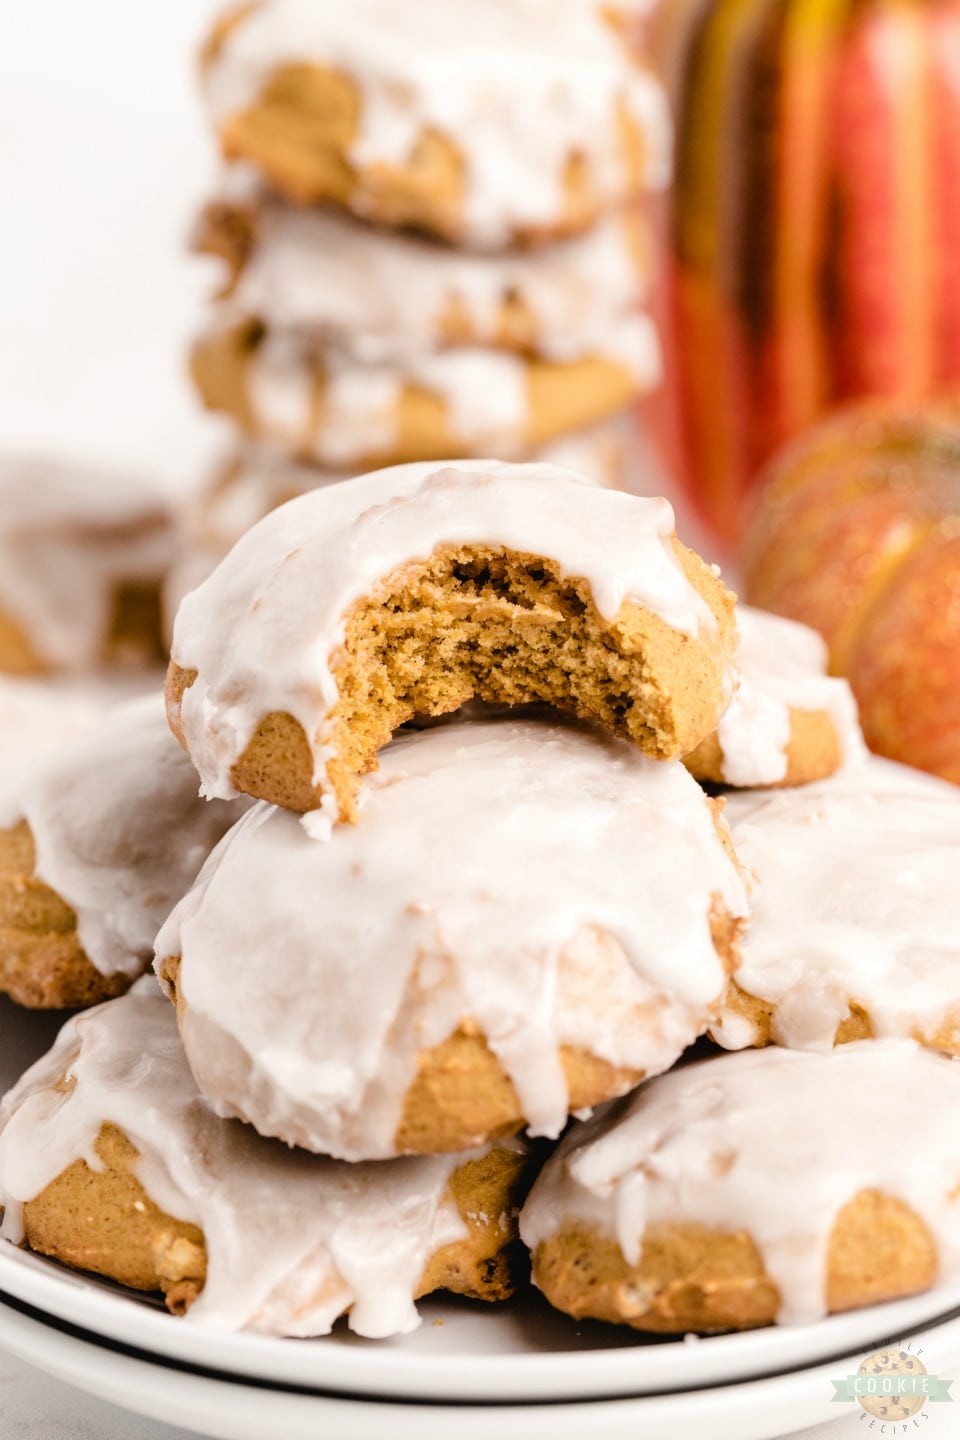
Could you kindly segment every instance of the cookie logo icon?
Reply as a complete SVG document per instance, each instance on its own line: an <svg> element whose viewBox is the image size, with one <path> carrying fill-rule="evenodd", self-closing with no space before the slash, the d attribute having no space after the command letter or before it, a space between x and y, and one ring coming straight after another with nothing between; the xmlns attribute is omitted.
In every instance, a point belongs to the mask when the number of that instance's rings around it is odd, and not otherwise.
<svg viewBox="0 0 960 1440"><path fill-rule="evenodd" d="M865 1386L870 1386L872 1377L873 1389L866 1388L857 1395L858 1402L866 1413L875 1418L888 1422L901 1422L913 1417L922 1409L927 1396L922 1387L914 1393L904 1387L903 1377L926 1377L928 1372L920 1359L906 1350L890 1348L876 1352L867 1357L859 1367L858 1377L866 1377ZM897 1378L893 1384L889 1383L892 1376Z"/></svg>
<svg viewBox="0 0 960 1440"><path fill-rule="evenodd" d="M856 1374L834 1382L834 1401L856 1401L864 1414L883 1426L904 1427L908 1421L916 1421L928 1401L951 1402L950 1388L953 1382L930 1374L925 1364L909 1346L891 1345L867 1355L860 1365Z"/></svg>

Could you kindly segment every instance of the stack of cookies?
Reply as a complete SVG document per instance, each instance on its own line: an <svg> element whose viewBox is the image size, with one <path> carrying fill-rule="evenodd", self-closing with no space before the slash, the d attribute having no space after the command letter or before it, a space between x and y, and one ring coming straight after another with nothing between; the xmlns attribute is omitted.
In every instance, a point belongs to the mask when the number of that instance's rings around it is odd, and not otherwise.
<svg viewBox="0 0 960 1440"><path fill-rule="evenodd" d="M196 245L226 265L222 293L192 352L192 374L205 405L229 417L244 440L187 525L197 556L184 585L242 532L233 517L254 500L262 515L278 489L286 496L360 470L407 461L476 456L551 458L612 485L623 478L628 409L660 380L657 330L644 310L653 251L640 209L644 192L662 187L668 175L670 132L664 95L631 41L631 6L607 7L595 0L260 0L232 11L218 23L202 57L202 84L227 166L220 193L200 216Z"/></svg>
<svg viewBox="0 0 960 1440"><path fill-rule="evenodd" d="M712 1330L815 1317L960 1278L959 1026L960 906L953 878L960 805L953 788L865 756L846 683L826 677L823 646L799 626L735 608L716 572L676 540L669 504L599 487L551 465L464 461L401 465L308 492L263 517L178 610L166 695L170 780L160 781L155 717L141 734L144 778L117 777L131 811L155 815L153 856L182 853L178 901L156 935L156 975L73 1021L0 1106L0 1234L71 1264L153 1291L198 1322L298 1336L325 1334L341 1314L363 1335L393 1335L416 1324L415 1297L437 1288L499 1301L519 1282L525 1241L536 1284L558 1309L654 1331ZM130 864L98 891L138 923L111 927L115 953L140 936L156 873ZM226 833L191 879L210 843L190 810L160 803L170 783L192 765ZM37 875L65 895L86 867L66 860L88 827L77 803ZM65 773L23 807L32 835L56 835L56 793L72 790ZM895 1147L875 1143L876 1110L898 1128L909 1126L924 1163L903 1167ZM537 1178L524 1134L560 1143ZM685 1055L705 1035L740 1054Z"/></svg>

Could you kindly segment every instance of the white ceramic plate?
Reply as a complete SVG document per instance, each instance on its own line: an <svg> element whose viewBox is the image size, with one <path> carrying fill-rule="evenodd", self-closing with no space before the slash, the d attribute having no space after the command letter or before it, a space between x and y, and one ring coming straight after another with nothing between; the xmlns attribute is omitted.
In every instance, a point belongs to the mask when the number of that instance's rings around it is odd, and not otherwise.
<svg viewBox="0 0 960 1440"><path fill-rule="evenodd" d="M960 1311L960 1291L942 1291L800 1327L780 1327L701 1339L653 1341L601 1324L578 1325L553 1311L536 1294L494 1308L444 1297L421 1303L423 1326L414 1334L386 1342L361 1340L340 1324L331 1336L308 1342L214 1331L170 1316L158 1305L7 1246L0 1246L0 1300L20 1301L41 1317L56 1317L95 1337L172 1362L299 1388L391 1399L462 1402L573 1400L664 1393L772 1375L856 1352L867 1353L892 1339Z"/></svg>
<svg viewBox="0 0 960 1440"><path fill-rule="evenodd" d="M0 1306L0 1345L40 1369L84 1391L138 1413L224 1440L264 1440L264 1436L295 1440L317 1440L321 1435L349 1440L465 1440L580 1440L589 1435L618 1440L668 1436L673 1440L765 1440L856 1413L855 1404L833 1403L833 1382L858 1369L860 1353L778 1377L666 1395L553 1404L461 1406L438 1403L401 1403L305 1393L222 1377L193 1373L136 1355L123 1353ZM930 1372L946 1378L956 1373L960 1356L960 1321L914 1337Z"/></svg>
<svg viewBox="0 0 960 1440"><path fill-rule="evenodd" d="M630 1398L630 1426L689 1414L692 1427L707 1413L694 1402L701 1396L751 1414L749 1397L795 1380L812 1403L829 1405L831 1389L821 1375L846 1373L845 1363L887 1342L927 1330L960 1347L960 1291L942 1291L801 1327L775 1327L743 1334L684 1340L645 1338L602 1324L575 1325L534 1295L492 1308L447 1297L422 1303L423 1325L415 1334L386 1342L363 1341L340 1325L328 1339L297 1341L215 1332L170 1316L157 1303L0 1244L0 1342L32 1363L95 1393L155 1416L199 1426L204 1409L173 1414L147 1407L146 1397L175 1388L178 1395L219 1395L211 1415L235 1415L228 1429L209 1429L209 1434L237 1437L259 1433L249 1417L257 1411L256 1395L285 1396L294 1436L310 1410L313 1427L336 1419L335 1433L365 1435L368 1415L383 1412L376 1428L380 1440L388 1411L405 1418L429 1401L428 1416L455 1415L460 1432L495 1435L510 1415L527 1417L571 1404L580 1416L600 1403L606 1419ZM26 1014L0 1002L0 1093L47 1046L57 1028L57 1017ZM779 1434L837 1413L828 1409L810 1419L786 1413L781 1429L739 1429L739 1437ZM489 1416L477 1431L463 1432L463 1415ZM347 1407L360 1429L345 1430L339 1413ZM135 1389L114 1388L114 1378L123 1374Z"/></svg>

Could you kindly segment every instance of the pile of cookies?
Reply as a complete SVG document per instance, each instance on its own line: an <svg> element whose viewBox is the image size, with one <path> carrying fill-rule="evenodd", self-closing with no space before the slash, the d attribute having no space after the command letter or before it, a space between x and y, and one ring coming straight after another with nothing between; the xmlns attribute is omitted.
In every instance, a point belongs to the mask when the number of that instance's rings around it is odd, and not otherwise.
<svg viewBox="0 0 960 1440"><path fill-rule="evenodd" d="M376 465L471 456L550 458L613 484L623 477L632 405L660 381L657 331L645 308L654 250L640 207L645 191L663 188L669 172L670 132L666 101L637 44L636 3L605 7L596 0L458 0L451 4L380 0L317 4L312 0L260 0L231 10L216 26L201 59L202 86L226 165L219 192L199 218L195 244L226 267L221 293L192 352L192 374L205 405L229 418L242 441L188 520L188 570L173 588L178 600L274 500Z"/></svg>
<svg viewBox="0 0 960 1440"><path fill-rule="evenodd" d="M808 1319L960 1278L960 1145L951 1107L960 1101L960 900L951 873L960 831L960 799L952 787L865 755L846 683L826 677L823 646L803 627L736 607L716 572L676 540L669 504L601 488L551 465L467 461L391 468L300 495L257 523L179 609L167 682L168 735L154 701L130 708L19 802L21 838L37 849L37 879L61 905L47 938L76 904L73 953L110 954L119 989L143 966L152 932L157 976L76 1017L0 1105L0 1233L15 1243L149 1291L198 1322L297 1336L326 1334L341 1314L362 1335L395 1335L417 1324L416 1298L436 1288L498 1302L527 1274L556 1308L654 1332L704 1331ZM910 1134L918 1165L876 1140L876 1114Z"/></svg>

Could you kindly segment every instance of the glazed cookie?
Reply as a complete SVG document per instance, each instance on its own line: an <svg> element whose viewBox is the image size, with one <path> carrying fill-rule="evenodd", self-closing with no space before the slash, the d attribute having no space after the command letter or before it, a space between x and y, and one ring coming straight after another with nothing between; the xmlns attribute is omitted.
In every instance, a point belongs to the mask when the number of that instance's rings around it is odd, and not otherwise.
<svg viewBox="0 0 960 1440"><path fill-rule="evenodd" d="M165 582L163 604L166 634L172 636L174 618L183 598L202 583L250 528L278 507L302 495L349 478L345 472L333 472L294 463L266 447L246 446L215 469L208 484L191 496L181 516L176 557Z"/></svg>
<svg viewBox="0 0 960 1440"><path fill-rule="evenodd" d="M265 329L259 322L238 320L229 308L192 347L192 375L206 407L230 416L249 437L280 447L294 458L335 469L493 453L513 458L579 429L607 420L654 387L660 376L659 342L650 318L640 314L622 316L593 353L574 359L545 359L468 346L413 354L391 364L364 363L293 332Z"/></svg>
<svg viewBox="0 0 960 1440"><path fill-rule="evenodd" d="M209 485L196 493L182 512L176 557L164 585L165 633L172 636L173 620L182 598L206 579L247 530L280 505L300 495L349 478L344 472L323 471L311 466L300 466L265 448L248 445L216 469ZM628 475L630 455L629 423L613 421L567 437L533 456L530 462L560 465L595 483L613 488L623 485Z"/></svg>
<svg viewBox="0 0 960 1440"><path fill-rule="evenodd" d="M230 278L225 288L234 314L270 330L308 333L321 344L360 363L399 366L412 357L449 346L487 347L563 361L603 352L605 339L646 297L652 247L638 215L632 209L608 216L586 235L536 250L484 255L451 249L418 237L374 230L334 211L297 210L255 192L250 196L226 197L205 208L196 242L199 249L225 257Z"/></svg>
<svg viewBox="0 0 960 1440"><path fill-rule="evenodd" d="M0 991L30 1007L59 1008L90 1004L122 991L147 967L160 924L193 881L209 850L243 811L218 801L209 806L199 798L195 771L169 734L161 697L156 693L113 709L71 741L31 764L24 759L18 779L6 772L0 792Z"/></svg>
<svg viewBox="0 0 960 1440"><path fill-rule="evenodd" d="M185 1062L172 1011L152 980L143 980L128 995L67 1022L51 1051L28 1071L0 1105L0 1235L72 1266L107 1276L136 1289L162 1292L170 1309L206 1326L290 1336L326 1335L342 1313L359 1335L382 1337L411 1330L419 1324L414 1299L441 1288L485 1300L500 1300L511 1292L510 1249L525 1170L525 1149L517 1142L504 1142L470 1154L400 1160L384 1165L350 1166L309 1156L259 1138L250 1128L216 1118L200 1098Z"/></svg>
<svg viewBox="0 0 960 1440"><path fill-rule="evenodd" d="M887 1301L960 1280L960 1064L903 1041L865 1041L821 1055L773 1049L724 1056L681 1067L569 1133L536 1182L521 1217L521 1235L533 1253L534 1280L554 1306L578 1318L591 1317L649 1331L680 1333L812 1321L824 1315ZM881 1141L886 1136L909 1137L909 1148L923 1163L905 1163L899 1146Z"/></svg>
<svg viewBox="0 0 960 1440"><path fill-rule="evenodd" d="M303 812L325 804L344 818L356 818L356 786L394 730L415 715L447 714L472 698L517 704L540 700L599 722L662 759L689 753L715 726L735 682L733 600L711 569L676 541L670 504L597 488L570 473L547 465L512 466L490 461L448 466L413 465L374 473L305 495L274 511L247 533L205 583L185 598L177 614L167 688L169 722L200 771L204 794L229 798L240 790Z"/></svg>
<svg viewBox="0 0 960 1440"><path fill-rule="evenodd" d="M160 622L160 585L173 553L172 512L166 495L143 477L95 471L29 456L0 457L0 671L24 675L61 671L90 671L104 664L158 662L165 658Z"/></svg>
<svg viewBox="0 0 960 1440"><path fill-rule="evenodd" d="M26 777L48 760L54 758L64 746L91 729L119 704L159 689L156 673L135 670L98 674L81 678L69 674L38 679L0 674L0 816L13 805Z"/></svg>
<svg viewBox="0 0 960 1440"><path fill-rule="evenodd" d="M663 186L669 171L670 129L666 100L657 81L633 59L594 7L571 0L558 0L545 9L541 0L460 0L456 6L408 4L408 0L351 0L350 5L316 4L309 0L262 0L234 8L217 25L203 56L204 87L226 158L251 162L284 196L304 205L329 200L372 222L416 227L474 247L499 248L512 240L551 237L588 229L606 210L646 188Z"/></svg>
<svg viewBox="0 0 960 1440"><path fill-rule="evenodd" d="M960 1057L960 892L955 871L960 839L960 793L955 786L872 756L812 786L763 794L731 793L726 810L739 855L757 878L751 925L714 1038L730 1050L774 1041L796 1049L819 1048L868 1036L907 1036Z"/></svg>
<svg viewBox="0 0 960 1440"><path fill-rule="evenodd" d="M710 802L682 766L648 760L636 747L576 726L504 719L444 725L403 735L388 748L365 793L361 824L337 827L319 844L294 814L261 804L231 832L157 937L158 970L177 1007L187 1056L201 1089L220 1114L239 1116L292 1144L353 1160L461 1149L528 1125L534 1134L556 1136L572 1110L596 1104L671 1064L705 1028L725 987L746 905L743 881Z"/></svg>
<svg viewBox="0 0 960 1440"><path fill-rule="evenodd" d="M684 762L698 780L742 788L801 785L832 775L844 761L861 757L864 750L854 698L846 681L826 675L827 653L821 637L810 628L745 605L738 605L740 686L715 731Z"/></svg>

